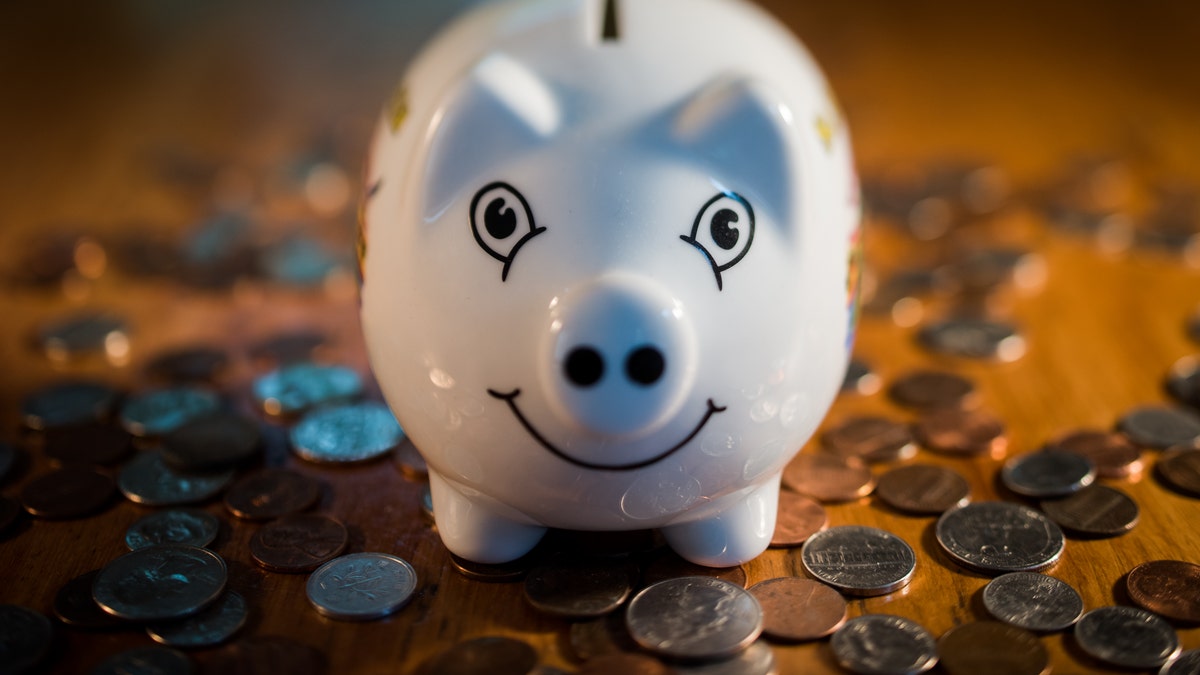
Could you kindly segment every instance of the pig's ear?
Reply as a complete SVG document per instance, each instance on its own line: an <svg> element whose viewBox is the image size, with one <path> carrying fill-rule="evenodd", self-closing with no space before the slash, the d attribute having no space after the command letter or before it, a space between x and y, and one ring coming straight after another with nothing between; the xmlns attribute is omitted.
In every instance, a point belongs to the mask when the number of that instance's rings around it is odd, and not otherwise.
<svg viewBox="0 0 1200 675"><path fill-rule="evenodd" d="M497 176L489 172L501 171L505 162L554 137L561 128L563 112L560 100L550 84L526 65L502 53L495 53L477 64L461 87L446 99L430 150L427 171L426 216L439 214L464 189L471 191Z"/></svg>
<svg viewBox="0 0 1200 675"><path fill-rule="evenodd" d="M736 75L724 75L711 81L692 94L675 111L670 130L674 139L712 167L715 178L728 183L728 188L743 194L753 194L766 202L754 205L772 212L783 221L791 211L789 186L792 182L790 157L794 151L791 144L793 118L790 108L771 90L753 79Z"/></svg>

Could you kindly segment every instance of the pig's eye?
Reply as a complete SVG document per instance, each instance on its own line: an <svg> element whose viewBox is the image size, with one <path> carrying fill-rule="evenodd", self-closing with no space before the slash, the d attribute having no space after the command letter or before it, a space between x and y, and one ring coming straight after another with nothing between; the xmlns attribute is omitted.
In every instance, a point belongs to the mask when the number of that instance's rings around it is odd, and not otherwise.
<svg viewBox="0 0 1200 675"><path fill-rule="evenodd" d="M503 262L502 281L506 279L510 267L520 247L533 237L546 230L536 226L529 205L521 194L514 187L502 182L495 182L486 186L476 193L471 203L470 214L471 227L475 239L482 249L495 259Z"/></svg>
<svg viewBox="0 0 1200 675"><path fill-rule="evenodd" d="M719 291L723 288L722 273L736 264L747 254L753 239L755 222L753 209L745 198L735 193L729 192L716 195L702 207L693 225L690 235L681 235L682 239L695 246L703 252L710 263L717 281Z"/></svg>

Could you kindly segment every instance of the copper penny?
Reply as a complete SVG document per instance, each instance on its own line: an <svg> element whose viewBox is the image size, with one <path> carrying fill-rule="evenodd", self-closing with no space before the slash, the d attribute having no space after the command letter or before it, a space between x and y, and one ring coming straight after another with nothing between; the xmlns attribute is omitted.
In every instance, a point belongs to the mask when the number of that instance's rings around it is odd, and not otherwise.
<svg viewBox="0 0 1200 675"><path fill-rule="evenodd" d="M667 548L645 567L643 575L643 585L648 586L661 581L691 576L704 576L717 578L745 588L747 581L746 571L740 566L721 568L708 567L692 563L682 558Z"/></svg>
<svg viewBox="0 0 1200 675"><path fill-rule="evenodd" d="M32 515L48 519L72 519L89 515L110 504L116 491L115 481L109 476L87 469L73 468L64 468L39 477L26 485L19 496L24 507Z"/></svg>
<svg viewBox="0 0 1200 675"><path fill-rule="evenodd" d="M118 427L99 423L90 423L76 426L53 428L46 431L43 451L45 456L55 462L66 465L72 464L112 465L121 461L130 455L133 449L132 436L126 431Z"/></svg>
<svg viewBox="0 0 1200 675"><path fill-rule="evenodd" d="M811 535L824 529L828 524L828 516L824 507L813 499L785 490L780 490L775 529L769 546L780 548L801 546Z"/></svg>
<svg viewBox="0 0 1200 675"><path fill-rule="evenodd" d="M1107 537L1123 534L1133 529L1139 518L1139 509L1135 501L1122 491L1103 485L1090 485L1071 495L1060 499L1044 500L1040 503L1041 510L1052 520L1065 529L1080 535L1095 537Z"/></svg>
<svg viewBox="0 0 1200 675"><path fill-rule="evenodd" d="M585 662L579 671L579 675L611 675L617 673L624 675L669 675L674 672L661 662L648 655L634 653L614 652L596 657Z"/></svg>
<svg viewBox="0 0 1200 675"><path fill-rule="evenodd" d="M903 406L920 410L952 407L963 408L971 408L978 404L978 395L973 382L961 376L947 372L928 370L919 370L908 374L894 381L887 391L890 399Z"/></svg>
<svg viewBox="0 0 1200 675"><path fill-rule="evenodd" d="M1096 467L1098 476L1102 478L1122 478L1138 474L1143 468L1140 450L1126 439L1122 434L1097 430L1081 430L1066 435L1049 443L1049 447L1080 455L1091 460Z"/></svg>
<svg viewBox="0 0 1200 675"><path fill-rule="evenodd" d="M1163 452L1155 466L1158 477L1172 488L1191 496L1200 498L1200 451L1189 448L1175 448Z"/></svg>
<svg viewBox="0 0 1200 675"><path fill-rule="evenodd" d="M933 465L915 464L893 469L882 475L877 482L876 495L889 506L903 512L924 515L935 515L968 503L970 496L969 482L958 472L948 468Z"/></svg>
<svg viewBox="0 0 1200 675"><path fill-rule="evenodd" d="M958 626L945 633L938 641L939 666L950 675L1041 675L1049 671L1049 655L1037 637L1029 631L1002 623L991 621L979 621Z"/></svg>
<svg viewBox="0 0 1200 675"><path fill-rule="evenodd" d="M825 431L820 438L822 446L829 452L842 457L855 457L867 462L898 461L910 458L916 453L916 447L912 435L907 425L890 419L874 416L852 417Z"/></svg>
<svg viewBox="0 0 1200 675"><path fill-rule="evenodd" d="M1157 560L1140 564L1128 573L1126 584L1131 599L1143 608L1167 618L1190 623L1200 622L1200 565L1190 562L1171 560Z"/></svg>
<svg viewBox="0 0 1200 675"><path fill-rule="evenodd" d="M801 577L783 577L763 581L748 589L762 605L764 617L763 633L772 638L786 642L799 642L815 640L830 635L844 624L847 618L847 603L840 593L825 584Z"/></svg>
<svg viewBox="0 0 1200 675"><path fill-rule="evenodd" d="M250 543L252 558L266 569L277 572L290 573L309 572L341 554L348 545L348 531L342 523L328 516L312 514L293 514L265 524L253 536Z"/></svg>
<svg viewBox="0 0 1200 675"><path fill-rule="evenodd" d="M943 409L924 414L916 424L915 433L921 444L928 449L953 455L989 455L996 457L1002 456L1007 448L1007 439L1004 435L1005 429L1003 422L988 412L951 409Z"/></svg>
<svg viewBox="0 0 1200 675"><path fill-rule="evenodd" d="M227 509L236 517L249 520L267 520L303 511L312 506L320 497L321 487L318 480L290 470L269 468L246 475L228 488L224 499Z"/></svg>
<svg viewBox="0 0 1200 675"><path fill-rule="evenodd" d="M822 502L841 502L852 501L869 495L875 486L875 480L870 471L861 461L845 459L829 455L807 454L799 454L788 464L783 473L783 483L794 491Z"/></svg>

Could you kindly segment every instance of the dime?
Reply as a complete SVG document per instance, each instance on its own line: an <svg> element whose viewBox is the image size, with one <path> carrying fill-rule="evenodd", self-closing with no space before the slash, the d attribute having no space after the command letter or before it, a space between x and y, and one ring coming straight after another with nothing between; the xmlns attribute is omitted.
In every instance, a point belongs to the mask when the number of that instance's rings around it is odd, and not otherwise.
<svg viewBox="0 0 1200 675"><path fill-rule="evenodd" d="M44 475L30 482L22 489L20 499L26 511L35 516L48 519L68 519L79 518L96 512L111 504L112 498L115 493L115 482L108 476L88 469L63 468Z"/></svg>
<svg viewBox="0 0 1200 675"><path fill-rule="evenodd" d="M1047 632L1063 630L1073 625L1083 613L1084 605L1081 597L1073 587L1057 578L1042 574L1029 572L1013 572L996 577L985 586L982 593L983 604L990 614L1001 621L1030 631Z"/></svg>
<svg viewBox="0 0 1200 675"><path fill-rule="evenodd" d="M569 618L587 618L605 615L617 609L628 599L633 590L632 583L635 570L625 565L614 565L605 561L593 562L572 561L557 564L543 565L530 570L525 579L525 597L534 608L544 613Z"/></svg>
<svg viewBox="0 0 1200 675"><path fill-rule="evenodd" d="M1174 660L1170 661L1161 668L1158 675L1197 675L1200 671L1200 649L1192 649L1181 653Z"/></svg>
<svg viewBox="0 0 1200 675"><path fill-rule="evenodd" d="M677 675L777 675L778 669L773 649L763 642L755 642L745 650L730 658L702 663L687 663L673 664L671 672Z"/></svg>
<svg viewBox="0 0 1200 675"><path fill-rule="evenodd" d="M162 440L162 458L171 468L181 471L203 472L224 470L246 464L260 455L262 442L258 424L253 420L231 412L216 412L191 419L165 435Z"/></svg>
<svg viewBox="0 0 1200 675"><path fill-rule="evenodd" d="M53 641L53 629L50 620L39 612L22 606L12 605L0 605L0 662L7 672L20 673L31 669L44 659Z"/></svg>
<svg viewBox="0 0 1200 675"><path fill-rule="evenodd" d="M1121 434L1111 432L1091 430L1083 430L1069 434L1049 443L1047 447L1077 454L1087 458L1093 462L1097 469L1097 476L1101 478L1123 478L1139 473L1142 469L1141 452Z"/></svg>
<svg viewBox="0 0 1200 675"><path fill-rule="evenodd" d="M273 674L302 675L324 675L328 670L327 659L324 654L311 646L281 636L252 636L225 646L213 653L206 665L205 673L222 674L269 675Z"/></svg>
<svg viewBox="0 0 1200 675"><path fill-rule="evenodd" d="M307 514L295 514L278 519L263 526L255 533L250 542L251 553L255 561L267 569L277 572L294 573L311 571L340 555L348 545L348 531L341 522L328 516Z"/></svg>
<svg viewBox="0 0 1200 675"><path fill-rule="evenodd" d="M1200 447L1200 415L1184 409L1162 406L1147 406L1130 410L1118 421L1118 429L1123 433L1136 445L1153 449L1165 449L1173 446Z"/></svg>
<svg viewBox="0 0 1200 675"><path fill-rule="evenodd" d="M383 553L365 552L342 556L326 563L310 575L306 587L308 598L319 613L332 619L347 620L370 620L384 617L397 611L408 602L416 588L416 572L408 562L398 557Z"/></svg>
<svg viewBox="0 0 1200 675"><path fill-rule="evenodd" d="M326 335L313 331L297 331L277 335L262 341L253 346L250 351L252 358L270 360L283 365L308 361L313 357L316 351L327 343Z"/></svg>
<svg viewBox="0 0 1200 675"><path fill-rule="evenodd" d="M155 379L177 384L200 383L212 383L227 366L229 359L224 351L215 347L196 346L176 349L160 354L147 364L146 369L148 375Z"/></svg>
<svg viewBox="0 0 1200 675"><path fill-rule="evenodd" d="M710 577L684 577L658 582L640 591L630 602L626 612L626 625L634 641L643 648L665 657L686 660L705 660L729 657L747 648L761 633L763 625L763 612L754 596L741 587L726 581Z"/></svg>
<svg viewBox="0 0 1200 675"><path fill-rule="evenodd" d="M102 662L92 671L90 675L189 675L196 671L195 663L186 655L176 650L159 646L134 648L118 654Z"/></svg>
<svg viewBox="0 0 1200 675"><path fill-rule="evenodd" d="M171 647L190 648L210 647L226 641L245 624L247 617L247 606L243 597L236 592L226 591L221 597L199 612L181 620L151 625L146 628L147 634L155 641Z"/></svg>
<svg viewBox="0 0 1200 675"><path fill-rule="evenodd" d="M54 428L47 430L42 454L58 464L76 464L113 465L127 458L133 449L131 435L122 429L109 425L92 422L81 425Z"/></svg>
<svg viewBox="0 0 1200 675"><path fill-rule="evenodd" d="M911 547L901 538L889 532L872 527L847 525L831 528L810 537L801 550L801 558L805 571L813 577L849 595L858 596L874 596L889 593L907 585L911 579L915 568L915 555Z"/></svg>
<svg viewBox="0 0 1200 675"><path fill-rule="evenodd" d="M65 624L83 629L106 629L128 626L125 621L102 610L93 598L92 591L94 580L101 570L92 570L65 583L56 594L53 607L55 615Z"/></svg>
<svg viewBox="0 0 1200 675"><path fill-rule="evenodd" d="M773 536L770 543L770 547L793 547L802 545L809 537L825 528L828 523L828 516L823 506L814 500L782 489L779 494L779 504Z"/></svg>
<svg viewBox="0 0 1200 675"><path fill-rule="evenodd" d="M106 611L121 618L144 622L161 621L185 617L199 611L217 599L225 589L227 574L224 560L213 552L197 547L180 544L164 544L136 550L120 557L103 568L93 583L93 595L97 603Z"/></svg>
<svg viewBox="0 0 1200 675"><path fill-rule="evenodd" d="M1004 362L1012 362L1021 358L1026 352L1026 343L1014 325L982 319L960 317L924 325L918 333L918 344L933 352L952 356L975 359L989 359Z"/></svg>
<svg viewBox="0 0 1200 675"><path fill-rule="evenodd" d="M946 633L938 640L939 666L950 675L977 675L981 673L1003 673L1007 675L1040 675L1049 671L1049 655L1037 637L1028 631L1003 623L988 621L980 621L957 626Z"/></svg>
<svg viewBox="0 0 1200 675"><path fill-rule="evenodd" d="M285 366L260 377L253 384L253 395L260 406L269 415L294 415L318 406L357 398L362 392L362 380L356 372L348 368L335 366L326 366L301 362Z"/></svg>
<svg viewBox="0 0 1200 675"><path fill-rule="evenodd" d="M1178 401L1195 409L1200 409L1200 359L1196 356L1188 356L1181 359L1174 364L1168 373L1165 385L1167 392Z"/></svg>
<svg viewBox="0 0 1200 675"><path fill-rule="evenodd" d="M900 461L911 458L916 452L916 446L907 425L886 418L874 416L851 417L821 434L820 440L825 450L842 457L854 457L867 462Z"/></svg>
<svg viewBox="0 0 1200 675"><path fill-rule="evenodd" d="M1200 622L1200 566L1194 563L1174 560L1156 560L1143 563L1134 568L1126 577L1126 586L1132 600L1143 608L1169 619L1191 623Z"/></svg>
<svg viewBox="0 0 1200 675"><path fill-rule="evenodd" d="M955 409L941 409L924 414L919 420L915 428L915 434L922 445L931 450L956 455L978 455L985 454L995 457L1002 455L1007 447L1007 439L1004 435L1005 428L1002 421L990 414L982 411L967 411Z"/></svg>
<svg viewBox="0 0 1200 675"><path fill-rule="evenodd" d="M869 495L876 485L870 470L857 460L849 460L829 455L817 454L798 454L785 468L783 474L783 483L792 490L822 502L837 502L852 501Z"/></svg>
<svg viewBox="0 0 1200 675"><path fill-rule="evenodd" d="M812 580L795 577L782 577L764 581L749 587L749 592L755 596L762 608L764 617L763 633L772 639L788 642L801 642L819 639L834 633L847 619L847 603L837 591L826 585Z"/></svg>
<svg viewBox="0 0 1200 675"><path fill-rule="evenodd" d="M131 551L161 544L172 543L185 544L197 547L206 547L214 540L219 530L220 522L216 516L198 509L172 509L153 513L143 517L131 525L126 531L125 542Z"/></svg>
<svg viewBox="0 0 1200 675"><path fill-rule="evenodd" d="M118 392L104 385L86 382L69 382L49 386L36 392L25 399L22 411L22 418L25 425L32 429L43 430L58 427L77 425L105 419L111 415L119 398Z"/></svg>
<svg viewBox="0 0 1200 675"><path fill-rule="evenodd" d="M1123 667L1145 669L1161 666L1179 653L1181 646L1175 631L1165 620L1146 610L1125 606L1108 606L1092 610L1083 615L1075 626L1074 633L1077 644L1087 654L1104 662Z"/></svg>
<svg viewBox="0 0 1200 675"><path fill-rule="evenodd" d="M124 466L118 478L118 485L123 494L131 501L150 506L162 506L188 504L205 501L220 492L232 479L234 472L230 471L208 474L193 474L176 472L165 465L159 452L142 452Z"/></svg>
<svg viewBox="0 0 1200 675"><path fill-rule="evenodd" d="M964 377L951 373L940 371L920 370L907 374L893 382L888 391L889 397L895 402L903 406L919 410L929 410L939 408L974 408L978 403L978 394L973 383Z"/></svg>
<svg viewBox="0 0 1200 675"><path fill-rule="evenodd" d="M854 393L865 396L873 395L881 389L882 380L865 362L852 358L847 367L841 388L841 393Z"/></svg>
<svg viewBox="0 0 1200 675"><path fill-rule="evenodd" d="M958 472L948 468L933 465L913 464L892 469L879 478L875 493L883 502L900 511L922 515L935 515L969 503L970 487L966 479Z"/></svg>
<svg viewBox="0 0 1200 675"><path fill-rule="evenodd" d="M832 635L830 643L835 659L841 667L852 672L876 675L907 675L926 672L938 662L937 646L932 636L923 628L911 620L898 616L882 614L867 614L848 621Z"/></svg>
<svg viewBox="0 0 1200 675"><path fill-rule="evenodd" d="M669 668L653 657L642 654L622 652L612 652L586 660L578 671L579 675L611 675L618 673L625 675L672 675L676 672Z"/></svg>
<svg viewBox="0 0 1200 675"><path fill-rule="evenodd" d="M1010 458L1001 469L1001 478L1005 486L1016 494L1038 498L1064 496L1078 491L1094 482L1097 470L1091 461L1077 454L1054 450L1044 450Z"/></svg>
<svg viewBox="0 0 1200 675"><path fill-rule="evenodd" d="M1190 448L1174 448L1163 452L1155 466L1157 476L1169 487L1190 496L1200 498L1200 452Z"/></svg>
<svg viewBox="0 0 1200 675"><path fill-rule="evenodd" d="M121 410L120 419L123 426L131 433L138 436L160 436L176 429L190 420L216 412L220 405L220 398L213 392L194 388L179 387L152 391L135 396L126 401Z"/></svg>
<svg viewBox="0 0 1200 675"><path fill-rule="evenodd" d="M301 458L318 463L348 463L365 461L379 457L394 448L403 437L403 433L393 414L387 406L373 402L360 403L324 408L310 412L291 430L290 440L294 450Z"/></svg>
<svg viewBox="0 0 1200 675"><path fill-rule="evenodd" d="M288 469L267 468L245 475L229 486L224 499L226 507L236 517L249 520L267 520L303 511L309 508L321 497L321 483L316 479Z"/></svg>
<svg viewBox="0 0 1200 675"><path fill-rule="evenodd" d="M426 672L442 675L529 675L538 663L538 655L532 646L522 641L507 637L489 636L464 641L450 647L433 659Z"/></svg>
<svg viewBox="0 0 1200 675"><path fill-rule="evenodd" d="M643 577L643 581L647 586L661 581L686 577L703 576L712 577L726 581L742 588L746 588L747 576L745 569L740 566L717 568L694 564L684 559L673 551L667 548L646 566Z"/></svg>
<svg viewBox="0 0 1200 675"><path fill-rule="evenodd" d="M1006 502L976 502L947 512L938 519L935 530L939 545L953 560L971 569L985 573L1024 571L1035 571L1048 567L1057 561L1063 550L1065 542L1062 532L1057 525L1037 511L1018 504Z"/></svg>
<svg viewBox="0 0 1200 675"><path fill-rule="evenodd" d="M1130 497L1118 489L1102 485L1092 485L1070 496L1059 499L1042 501L1039 506L1044 513L1064 529L1080 535L1096 537L1116 536L1128 532L1137 524L1139 517L1139 507Z"/></svg>
<svg viewBox="0 0 1200 675"><path fill-rule="evenodd" d="M85 313L66 318L44 326L37 332L37 341L45 353L51 360L60 361L81 356L93 352L103 352L115 342L121 342L128 346L128 327L124 319L114 315L101 313Z"/></svg>

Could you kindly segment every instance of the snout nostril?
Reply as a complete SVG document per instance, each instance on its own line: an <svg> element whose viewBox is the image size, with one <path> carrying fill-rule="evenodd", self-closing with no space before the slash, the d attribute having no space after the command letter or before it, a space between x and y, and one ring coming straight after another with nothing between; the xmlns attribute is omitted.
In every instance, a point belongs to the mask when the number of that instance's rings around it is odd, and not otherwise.
<svg viewBox="0 0 1200 675"><path fill-rule="evenodd" d="M590 347L584 346L573 349L568 355L564 365L564 372L569 381L580 387L588 387L594 385L602 378L604 371L604 360L598 351Z"/></svg>
<svg viewBox="0 0 1200 675"><path fill-rule="evenodd" d="M631 352L626 360L625 367L626 375L633 381L644 386L652 385L661 378L665 370L665 360L662 354L658 349L651 346L642 346Z"/></svg>

